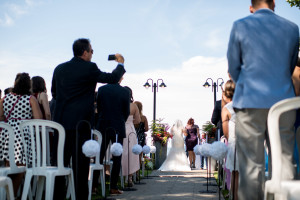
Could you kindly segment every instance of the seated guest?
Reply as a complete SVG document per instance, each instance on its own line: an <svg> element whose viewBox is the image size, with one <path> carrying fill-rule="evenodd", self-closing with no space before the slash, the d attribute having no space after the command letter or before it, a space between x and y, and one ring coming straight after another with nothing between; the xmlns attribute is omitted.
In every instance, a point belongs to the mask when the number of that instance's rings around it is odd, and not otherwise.
<svg viewBox="0 0 300 200"><path fill-rule="evenodd" d="M36 97L32 96L30 91L31 85L30 77L28 73L19 73L16 77L14 86L11 93L7 94L4 98L0 100L0 121L4 121L10 125L11 125L14 130L15 138L15 161L18 166L25 165L26 163L26 159L24 155L24 146L21 137L21 130L19 129L19 125L22 121L32 119L41 119L42 115ZM9 136L7 130L2 130L0 133L0 159L5 161L6 166L9 166L8 158L8 145L9 147L8 138ZM15 196L21 183L24 173L20 174L10 175L13 182ZM24 136L25 142L28 142L29 134L28 132L24 132L25 138ZM28 148L27 152L31 152L31 148Z"/></svg>

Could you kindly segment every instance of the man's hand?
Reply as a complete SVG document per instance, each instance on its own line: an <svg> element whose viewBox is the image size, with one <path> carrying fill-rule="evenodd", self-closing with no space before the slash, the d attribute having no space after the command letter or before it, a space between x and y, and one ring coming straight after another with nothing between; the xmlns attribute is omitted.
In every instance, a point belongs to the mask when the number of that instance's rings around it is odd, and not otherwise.
<svg viewBox="0 0 300 200"><path fill-rule="evenodd" d="M120 54L116 53L118 54L115 54L116 60L116 62L124 64L124 57Z"/></svg>

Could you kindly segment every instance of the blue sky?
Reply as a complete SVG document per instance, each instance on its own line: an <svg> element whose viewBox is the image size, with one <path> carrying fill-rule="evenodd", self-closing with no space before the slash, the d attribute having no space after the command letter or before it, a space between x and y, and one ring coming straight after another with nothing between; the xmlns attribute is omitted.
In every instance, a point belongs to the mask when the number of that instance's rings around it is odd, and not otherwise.
<svg viewBox="0 0 300 200"><path fill-rule="evenodd" d="M46 79L48 91L50 91L53 70L59 64L72 58L72 44L74 40L80 37L90 38L94 53L92 61L97 63L99 68L104 71L111 71L115 66L115 62L107 62L107 54L118 53L124 54L125 60L125 66L127 71L123 84L133 88L135 99L143 102L147 117L152 120L153 93L144 89L142 86L148 78L157 79L162 78L168 87L163 90L159 89L157 96L157 117L163 118L171 124L179 117L185 124L189 116L194 118L199 125L210 119L213 106L213 94L210 89L206 89L202 87L207 77L215 79L219 78L228 79L226 72L227 68L226 53L230 30L233 22L238 19L249 15L249 9L250 1L232 0L217 0L213 1L201 0L126 0L112 0L108 1L100 0L6 0L0 0L0 86L1 90L13 85L13 81L17 72L29 72L31 76L40 75ZM300 26L300 9L292 8L283 0L276 0L276 13L292 21ZM53 98L49 92L49 99Z"/></svg>

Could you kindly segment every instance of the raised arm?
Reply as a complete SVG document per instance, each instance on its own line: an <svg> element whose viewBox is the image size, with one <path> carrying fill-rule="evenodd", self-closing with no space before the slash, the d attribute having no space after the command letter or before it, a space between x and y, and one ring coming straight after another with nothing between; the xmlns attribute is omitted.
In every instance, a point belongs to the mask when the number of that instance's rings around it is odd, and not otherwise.
<svg viewBox="0 0 300 200"><path fill-rule="evenodd" d="M95 78L96 78L96 82L105 83L115 83L119 82L120 79L126 71L124 68L124 59L122 55L120 54L115 54L116 58L116 60L114 61L118 62L118 64L116 68L112 71L112 73L103 72L100 70L99 69L95 63L95 68L94 68L92 73L96 75Z"/></svg>

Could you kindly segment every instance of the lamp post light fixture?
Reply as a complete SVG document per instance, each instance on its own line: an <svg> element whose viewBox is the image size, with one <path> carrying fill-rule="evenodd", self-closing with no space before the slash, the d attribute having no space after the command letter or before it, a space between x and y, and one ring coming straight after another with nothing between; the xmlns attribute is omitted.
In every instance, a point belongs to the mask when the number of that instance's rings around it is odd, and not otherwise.
<svg viewBox="0 0 300 200"><path fill-rule="evenodd" d="M163 79L158 79L156 82L156 84L150 77L144 85L144 86L147 90L150 87L152 87L152 92L154 92L154 96L153 109L153 121L155 124L156 116L156 92L158 92L158 85L159 81L161 81L161 85L160 83L159 87L163 88L167 87L163 81ZM150 80L152 84L150 86L149 81Z"/></svg>
<svg viewBox="0 0 300 200"><path fill-rule="evenodd" d="M211 86L208 81L209 80L211 80L213 86L212 88L212 92L214 92L214 105L215 107L216 99L216 92L218 92L218 86L222 87L223 83L224 85L224 80L222 78L218 78L217 81L218 82L214 82L211 78L207 78L207 79L204 85L202 85L206 88L210 87ZM223 81L219 84L218 81L221 80Z"/></svg>

